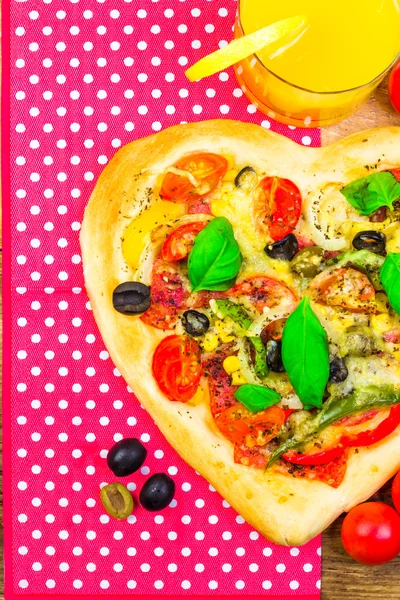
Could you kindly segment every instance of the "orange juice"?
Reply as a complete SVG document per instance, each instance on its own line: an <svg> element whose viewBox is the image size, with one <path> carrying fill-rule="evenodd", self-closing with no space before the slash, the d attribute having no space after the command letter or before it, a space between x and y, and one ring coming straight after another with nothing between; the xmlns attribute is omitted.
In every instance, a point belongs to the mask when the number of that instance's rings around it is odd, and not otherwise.
<svg viewBox="0 0 400 600"><path fill-rule="evenodd" d="M236 36L250 33L274 22L300 13L307 16L308 26L299 31L298 35L282 46L277 43L238 64L236 70L239 79L249 96L258 103L264 112L275 113L277 118L289 123L311 125L338 120L354 110L368 95L400 51L400 5L398 0L239 0L239 13L235 29Z"/></svg>

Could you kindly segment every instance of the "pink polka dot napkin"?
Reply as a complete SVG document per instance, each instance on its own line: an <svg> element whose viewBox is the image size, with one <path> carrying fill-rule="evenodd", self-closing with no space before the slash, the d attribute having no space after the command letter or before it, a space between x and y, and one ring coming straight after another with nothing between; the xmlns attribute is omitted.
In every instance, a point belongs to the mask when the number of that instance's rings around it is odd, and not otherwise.
<svg viewBox="0 0 400 600"><path fill-rule="evenodd" d="M261 124L306 145L319 145L318 131L291 129L266 119L244 96L231 69L197 83L189 83L184 76L185 67L230 40L236 8L235 0L12 0L3 3L3 88L4 320L4 346L6 599L107 598L197 597L288 598L318 599L320 583L320 537L301 548L276 547L257 533L198 475L170 448L111 362L95 324L84 288L78 237L83 211L100 172L122 144L177 123L223 117ZM128 521L118 522L105 515L99 500L99 485L115 480L104 459L112 443L128 435L140 438L149 451L144 467L125 481L137 500L139 490L150 474L167 471L177 484L176 497L162 513L150 513L138 506Z"/></svg>

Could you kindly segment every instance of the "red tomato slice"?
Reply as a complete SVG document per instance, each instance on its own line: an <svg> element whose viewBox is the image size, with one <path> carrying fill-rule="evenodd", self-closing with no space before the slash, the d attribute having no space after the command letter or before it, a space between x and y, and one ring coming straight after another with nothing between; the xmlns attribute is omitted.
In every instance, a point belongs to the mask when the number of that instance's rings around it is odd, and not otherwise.
<svg viewBox="0 0 400 600"><path fill-rule="evenodd" d="M181 260L187 257L193 246L195 238L200 231L205 228L208 222L192 222L181 226L174 230L167 238L162 247L161 253L164 260L168 262L172 262Z"/></svg>
<svg viewBox="0 0 400 600"><path fill-rule="evenodd" d="M395 66L392 71L390 76L388 89L389 93L389 97L394 109L400 114L400 60Z"/></svg>
<svg viewBox="0 0 400 600"><path fill-rule="evenodd" d="M342 268L329 273L322 273L315 278L309 288L317 301L332 306L339 307L357 312L375 312L376 308L373 304L375 297L375 291L367 276L354 268Z"/></svg>
<svg viewBox="0 0 400 600"><path fill-rule="evenodd" d="M191 173L197 182L197 187L186 176L168 172L164 177L160 192L160 195L162 199L178 203L189 203L189 212L195 212L190 209L193 202L198 209L197 212L210 212L209 206L206 202L207 210L201 210L206 197L217 187L227 171L228 163L224 157L216 154L203 152L189 155L182 158L174 165L174 168ZM199 206L199 199L203 200Z"/></svg>
<svg viewBox="0 0 400 600"><path fill-rule="evenodd" d="M274 241L280 240L289 234L293 232L300 218L302 201L300 190L292 181L278 177L266 177L261 180L254 193L254 209L258 227L262 233L268 233Z"/></svg>
<svg viewBox="0 0 400 600"><path fill-rule="evenodd" d="M198 388L202 373L200 348L194 339L185 336L173 335L163 339L156 348L153 358L152 368L154 377L160 389L170 400L175 401L186 402L194 396Z"/></svg>
<svg viewBox="0 0 400 600"><path fill-rule="evenodd" d="M394 176L399 183L400 181L400 168L396 169L391 169L390 171Z"/></svg>
<svg viewBox="0 0 400 600"><path fill-rule="evenodd" d="M368 565L379 565L394 559L400 553L400 516L392 507L380 502L368 502L359 505L352 509L345 518L343 522L341 534L343 545L348 554L356 561Z"/></svg>
<svg viewBox="0 0 400 600"><path fill-rule="evenodd" d="M288 300L288 311L297 304L297 298L294 293L284 284L274 279L261 276L252 276L237 282L235 286L226 292L227 297L236 297L242 295L246 295L259 312L263 311L264 307L272 308L278 305L285 300Z"/></svg>
<svg viewBox="0 0 400 600"><path fill-rule="evenodd" d="M230 440L235 443L244 444L249 447L257 446L263 446L278 435L285 420L285 414L282 408L275 406L270 407L264 410L252 413L241 404L239 403L223 411L215 420L215 422L220 431Z"/></svg>
<svg viewBox="0 0 400 600"><path fill-rule="evenodd" d="M151 280L151 305L149 309L141 315L140 319L145 323L159 329L166 330L173 328L178 318L179 309L183 308L185 300L189 297L189 292L185 285L185 281L183 277L176 269L175 265L166 264L162 259L155 259L153 266Z"/></svg>

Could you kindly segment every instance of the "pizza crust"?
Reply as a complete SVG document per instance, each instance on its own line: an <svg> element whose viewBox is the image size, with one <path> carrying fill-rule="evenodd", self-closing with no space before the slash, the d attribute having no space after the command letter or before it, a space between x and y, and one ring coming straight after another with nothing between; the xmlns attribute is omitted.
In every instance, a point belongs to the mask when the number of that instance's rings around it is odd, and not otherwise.
<svg viewBox="0 0 400 600"><path fill-rule="evenodd" d="M368 174L367 165L379 164L379 169L400 166L400 128L390 127L361 132L331 146L316 149L302 147L285 138L254 125L226 120L217 120L172 127L154 135L128 144L117 153L101 174L86 209L80 237L86 286L95 318L112 360L169 442L187 463L203 475L243 518L267 538L278 544L302 545L322 531L340 514L368 498L400 468L400 430L372 448L363 448L350 456L344 481L337 490L321 482L298 479L237 464L233 460L233 446L215 427L208 405L206 386L187 404L168 401L161 393L151 373L152 356L159 341L170 334L145 325L139 318L125 316L112 309L112 292L118 284L133 278L134 272L125 262L121 247L123 231L144 204L154 198L153 189L163 172L184 154L200 150L221 153L226 149L237 157L237 162L252 164L261 172L293 179L300 188L303 196L308 202L326 182L350 181Z"/></svg>

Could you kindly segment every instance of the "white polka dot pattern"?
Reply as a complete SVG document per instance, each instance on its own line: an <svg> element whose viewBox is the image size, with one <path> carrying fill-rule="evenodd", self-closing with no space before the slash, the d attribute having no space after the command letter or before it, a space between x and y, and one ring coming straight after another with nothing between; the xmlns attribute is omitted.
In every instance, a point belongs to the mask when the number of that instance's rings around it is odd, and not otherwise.
<svg viewBox="0 0 400 600"><path fill-rule="evenodd" d="M290 129L267 119L244 97L231 69L191 85L183 76L186 66L230 40L236 0L170 0L126 0L112 3L108 0L11 0L11 152L12 316L12 516L13 586L15 594L84 594L91 597L126 593L180 595L221 593L225 595L272 594L288 597L300 594L318 595L320 573L319 538L300 549L279 548L268 542L239 517L222 498L170 448L112 364L98 332L84 290L78 237L84 208L99 173L122 144L180 122L225 117L249 121L284 134L307 146L319 144L319 132ZM107 448L125 436L137 436L149 450L145 465L125 482L135 497L136 509L126 522L117 522L103 513L98 490L114 478L106 465ZM176 497L162 514L147 513L138 504L138 494L148 475L167 471L177 484Z"/></svg>

